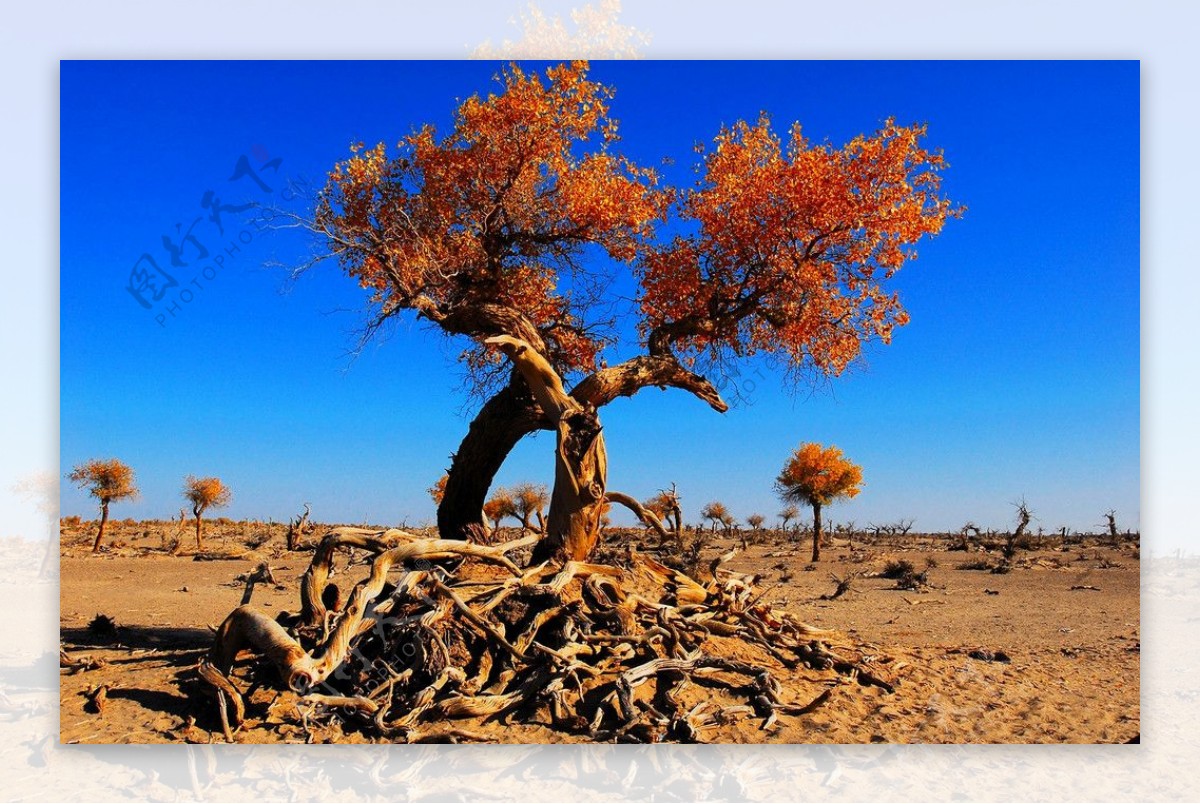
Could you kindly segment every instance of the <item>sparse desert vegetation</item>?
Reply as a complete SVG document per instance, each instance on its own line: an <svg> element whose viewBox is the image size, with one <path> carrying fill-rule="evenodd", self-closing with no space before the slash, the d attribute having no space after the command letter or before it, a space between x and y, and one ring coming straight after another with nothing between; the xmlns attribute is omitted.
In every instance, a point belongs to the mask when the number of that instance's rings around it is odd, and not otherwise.
<svg viewBox="0 0 1200 804"><path fill-rule="evenodd" d="M818 572L808 572L808 549L793 532L767 527L747 550L740 549L743 534L698 524L681 530L684 549L651 529L619 528L605 532L597 557L627 568L629 550L657 562L665 571L694 570L699 578L718 558L715 577L723 583L754 583L771 611L841 635L820 637L832 655L846 656L839 644L877 652L878 685L852 683L819 661L801 665L801 682L768 651L752 661L774 673L788 693L803 689L810 699L782 709L768 728L771 707L724 722L695 720L693 740L1007 742L1123 742L1138 735L1138 617L1139 541L1135 535L1077 534L1043 536L1008 563L1005 554L1011 532L981 538L966 562L956 558L959 533L831 536ZM107 545L91 553L96 522L75 517L62 519L63 739L105 742L209 741L226 739L214 698L194 669L211 648L212 631L231 609L249 602L285 622L294 617L319 544L334 525L312 523L293 550L287 542L297 523L210 520L204 549L163 547L180 531L177 520L109 522ZM234 676L245 681L244 719L234 741L350 741L395 739L370 729L371 715L339 702L331 689L316 696L279 688L273 664L239 664ZM605 733L515 714L427 720L409 738L496 741L605 739ZM748 706L735 690L756 677L716 669L677 690L690 712L705 698L714 712ZM344 550L329 565L330 586L343 601L367 576L370 547ZM719 636L716 619L703 639L710 652L719 641L732 662L750 660L754 644ZM497 545L522 539L516 520L494 535ZM1006 573L961 571L969 561L985 569L1009 565ZM471 590L487 590L487 577L472 569ZM654 703L639 687L630 700ZM434 556L430 568L456 566ZM413 536L434 540L436 532L417 530ZM368 533L386 529L361 522ZM509 554L519 560L527 545Z"/></svg>

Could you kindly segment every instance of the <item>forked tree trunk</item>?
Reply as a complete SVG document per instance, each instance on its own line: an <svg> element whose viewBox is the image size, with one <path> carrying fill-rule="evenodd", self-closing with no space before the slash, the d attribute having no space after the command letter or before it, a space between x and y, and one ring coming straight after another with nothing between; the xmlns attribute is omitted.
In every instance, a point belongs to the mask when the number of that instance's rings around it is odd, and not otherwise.
<svg viewBox="0 0 1200 804"><path fill-rule="evenodd" d="M475 417L457 452L453 455L443 496L437 512L438 534L442 539L461 539L479 543L489 543L492 531L485 522L482 510L495 475L515 445L526 435L540 428L536 407L520 379L514 376L513 381L489 400Z"/></svg>
<svg viewBox="0 0 1200 804"><path fill-rule="evenodd" d="M109 506L108 502L103 502L101 507L102 509L102 515L100 520L97 534L93 545L92 552L97 552L100 546L109 514Z"/></svg>
<svg viewBox="0 0 1200 804"><path fill-rule="evenodd" d="M494 477L514 446L525 436L539 429L558 430L565 411L589 411L590 420L568 420L566 438L559 432L558 454L573 466L565 474L575 476L574 488L556 492L560 509L574 496L592 494L597 476L601 485L593 500L576 499L569 507L575 513L558 515L572 524L557 536L549 535L554 528L548 520L544 527L548 545L558 552L564 532L587 533L587 538L571 537L573 554L596 540L604 497L603 486L606 462L595 411L621 396L632 396L644 387L677 388L688 391L720 413L729 410L716 389L707 379L683 368L669 352L638 357L597 371L580 382L568 396L556 372L539 352L530 346L531 338L540 343L535 329L523 339L504 335L486 339L512 356L523 351L538 358L540 367L527 359L525 369L514 357L515 374L508 385L483 405L452 460L437 517L440 538L488 542L490 534L481 512ZM460 328L453 331L476 335L482 328ZM556 470L556 488L563 470Z"/></svg>
<svg viewBox="0 0 1200 804"><path fill-rule="evenodd" d="M820 503L813 502L813 509L814 520L813 533L813 537L812 562L818 562L820 559L820 546L822 530L821 515L821 507Z"/></svg>

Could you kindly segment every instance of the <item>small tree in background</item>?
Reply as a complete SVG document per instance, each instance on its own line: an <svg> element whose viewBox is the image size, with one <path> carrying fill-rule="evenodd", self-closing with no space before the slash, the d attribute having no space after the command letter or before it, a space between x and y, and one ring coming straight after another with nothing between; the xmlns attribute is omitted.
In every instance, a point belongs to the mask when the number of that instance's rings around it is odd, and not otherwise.
<svg viewBox="0 0 1200 804"><path fill-rule="evenodd" d="M682 530L682 514L679 496L673 483L670 490L660 490L656 495L645 502L645 507L656 516L679 538Z"/></svg>
<svg viewBox="0 0 1200 804"><path fill-rule="evenodd" d="M132 468L117 459L108 460L92 460L76 466L68 476L69 480L83 488L87 488L90 495L99 500L101 508L101 516L97 534L91 552L97 552L100 546L109 514L109 506L112 502L135 498L138 493Z"/></svg>
<svg viewBox="0 0 1200 804"><path fill-rule="evenodd" d="M795 519L799 516L799 509L794 505L788 504L778 513L781 521L781 530L786 531L789 522Z"/></svg>
<svg viewBox="0 0 1200 804"><path fill-rule="evenodd" d="M190 475L185 478L183 496L192 506L192 511L196 521L195 525L196 531L197 549L203 549L202 540L203 523L202 518L204 511L211 507L220 508L228 505L231 500L231 490L217 477L198 478Z"/></svg>
<svg viewBox="0 0 1200 804"><path fill-rule="evenodd" d="M804 503L812 507L814 520L812 562L820 561L821 509L839 499L854 497L859 493L862 482L862 469L844 457L840 449L834 446L824 447L815 443L803 443L793 452L776 481L776 490L785 501Z"/></svg>
<svg viewBox="0 0 1200 804"><path fill-rule="evenodd" d="M518 485L511 490L516 516L521 520L523 533L529 531L544 532L545 521L544 512L551 499L546 486L526 482ZM531 520L536 517L537 521L536 527L532 524Z"/></svg>
<svg viewBox="0 0 1200 804"><path fill-rule="evenodd" d="M1015 530L1006 537L1002 552L1006 563L1011 563L1015 556L1017 550L1023 546L1027 529L1033 516L1025 501L1021 500L1013 505L1017 508L1018 523Z"/></svg>
<svg viewBox="0 0 1200 804"><path fill-rule="evenodd" d="M508 517L517 517L516 501L510 491L504 488L498 488L483 506L483 515L492 522L492 531L497 531L503 518Z"/></svg>
<svg viewBox="0 0 1200 804"><path fill-rule="evenodd" d="M712 501L702 509L701 514L702 518L712 521L713 532L715 533L717 524L721 524L723 528L727 529L732 518L724 504L718 501Z"/></svg>
<svg viewBox="0 0 1200 804"><path fill-rule="evenodd" d="M765 521L765 517L761 514L755 513L748 516L746 520L748 525L755 531L758 531L762 526Z"/></svg>
<svg viewBox="0 0 1200 804"><path fill-rule="evenodd" d="M1110 538L1113 544L1119 543L1119 533L1116 518L1116 513L1115 509L1109 509L1104 515L1109 532Z"/></svg>

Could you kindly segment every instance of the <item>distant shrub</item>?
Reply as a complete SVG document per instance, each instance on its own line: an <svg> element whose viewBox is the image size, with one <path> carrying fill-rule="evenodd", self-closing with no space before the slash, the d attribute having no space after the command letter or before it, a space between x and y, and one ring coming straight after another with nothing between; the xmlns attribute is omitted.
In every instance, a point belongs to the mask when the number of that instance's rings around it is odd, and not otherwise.
<svg viewBox="0 0 1200 804"><path fill-rule="evenodd" d="M257 549L267 543L271 538L271 534L268 530L251 535L246 542L247 546L251 549Z"/></svg>
<svg viewBox="0 0 1200 804"><path fill-rule="evenodd" d="M888 561L881 573L880 577L892 579L899 579L907 575L912 575L915 571L915 567L910 561L903 559L894 560Z"/></svg>
<svg viewBox="0 0 1200 804"><path fill-rule="evenodd" d="M959 563L956 569L963 570L991 571L994 566L990 560L981 558Z"/></svg>

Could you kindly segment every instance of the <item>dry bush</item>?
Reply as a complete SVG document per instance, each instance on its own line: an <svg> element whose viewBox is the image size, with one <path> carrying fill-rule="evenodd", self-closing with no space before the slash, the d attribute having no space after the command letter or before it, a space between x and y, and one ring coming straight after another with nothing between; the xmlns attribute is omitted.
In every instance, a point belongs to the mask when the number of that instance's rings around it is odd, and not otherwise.
<svg viewBox="0 0 1200 804"><path fill-rule="evenodd" d="M263 531L252 535L246 539L246 545L252 550L256 550L264 545L271 540L272 536L271 531Z"/></svg>
<svg viewBox="0 0 1200 804"><path fill-rule="evenodd" d="M885 565L883 570L879 573L879 577L891 579L899 579L911 575L915 572L915 566L909 561L905 559L894 559L888 561Z"/></svg>
<svg viewBox="0 0 1200 804"><path fill-rule="evenodd" d="M929 585L927 571L917 572L916 567L909 561L905 559L897 559L886 562L884 569L877 575L881 577L896 580L896 589L917 590Z"/></svg>

